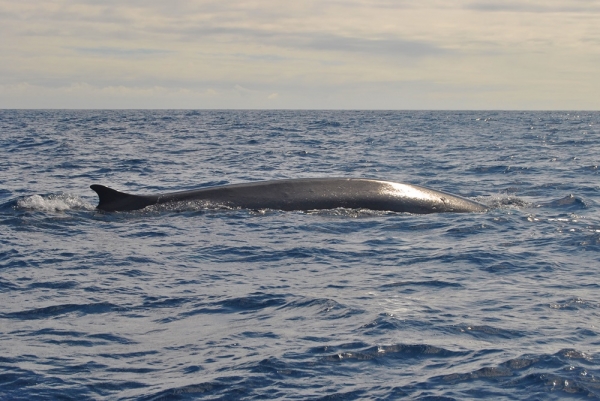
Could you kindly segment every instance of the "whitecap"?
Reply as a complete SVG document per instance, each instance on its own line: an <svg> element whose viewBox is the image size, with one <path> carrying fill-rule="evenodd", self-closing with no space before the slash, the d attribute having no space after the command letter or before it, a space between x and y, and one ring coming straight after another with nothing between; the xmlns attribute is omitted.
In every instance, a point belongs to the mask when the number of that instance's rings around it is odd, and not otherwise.
<svg viewBox="0 0 600 401"><path fill-rule="evenodd" d="M79 197L71 194L53 194L45 196L37 195L29 196L18 200L16 207L20 209L26 209L38 211L54 212L56 211L79 210L92 210L96 208L93 205L85 201Z"/></svg>

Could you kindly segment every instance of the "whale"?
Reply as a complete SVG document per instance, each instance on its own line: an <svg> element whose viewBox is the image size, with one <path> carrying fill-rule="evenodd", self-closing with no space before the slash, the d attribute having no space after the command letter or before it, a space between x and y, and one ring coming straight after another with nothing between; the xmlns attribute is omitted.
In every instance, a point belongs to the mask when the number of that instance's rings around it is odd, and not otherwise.
<svg viewBox="0 0 600 401"><path fill-rule="evenodd" d="M124 193L102 185L94 184L89 187L99 196L98 211L115 212L139 210L150 206L181 202L199 202L203 206L209 208L230 208L260 210L269 209L287 211L301 211L322 210L342 208L419 214L457 212L484 212L488 209L485 205L463 197L417 185L364 178L304 178L263 181L207 187L191 190L159 194L141 195Z"/></svg>

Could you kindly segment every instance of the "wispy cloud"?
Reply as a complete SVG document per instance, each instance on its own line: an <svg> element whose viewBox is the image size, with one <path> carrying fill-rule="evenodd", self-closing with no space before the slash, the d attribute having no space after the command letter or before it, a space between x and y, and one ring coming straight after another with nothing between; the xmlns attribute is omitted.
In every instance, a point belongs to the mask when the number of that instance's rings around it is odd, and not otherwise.
<svg viewBox="0 0 600 401"><path fill-rule="evenodd" d="M73 47L67 48L81 54L90 55L94 55L100 57L112 57L129 58L136 57L159 56L170 54L173 51L158 49L136 48L131 49L110 47Z"/></svg>
<svg viewBox="0 0 600 401"><path fill-rule="evenodd" d="M479 1L473 2L467 5L468 9L483 11L515 12L538 13L575 13L600 12L600 4L587 0L558 1L554 0L542 1Z"/></svg>
<svg viewBox="0 0 600 401"><path fill-rule="evenodd" d="M344 52L364 54L376 54L388 57L402 56L407 57L421 57L451 53L451 51L424 41L412 40L406 40L399 38L380 38L343 37L332 35L313 35L312 38L302 38L297 42L303 42L304 46L316 50L331 52Z"/></svg>

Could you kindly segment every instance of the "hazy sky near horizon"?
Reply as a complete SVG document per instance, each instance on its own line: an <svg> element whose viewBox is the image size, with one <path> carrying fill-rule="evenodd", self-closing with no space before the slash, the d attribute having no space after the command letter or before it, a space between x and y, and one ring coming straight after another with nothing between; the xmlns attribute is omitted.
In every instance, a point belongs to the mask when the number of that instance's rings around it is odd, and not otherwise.
<svg viewBox="0 0 600 401"><path fill-rule="evenodd" d="M167 2L152 0L24 0L16 1L0 0L0 108L218 108L369 109L523 109L600 110L600 0L300 0L292 2L269 0L172 0Z"/></svg>

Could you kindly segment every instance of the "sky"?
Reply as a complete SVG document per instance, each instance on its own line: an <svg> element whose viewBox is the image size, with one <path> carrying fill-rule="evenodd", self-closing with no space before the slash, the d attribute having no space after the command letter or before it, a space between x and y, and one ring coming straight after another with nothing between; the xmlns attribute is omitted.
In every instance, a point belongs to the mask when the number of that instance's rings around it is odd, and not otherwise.
<svg viewBox="0 0 600 401"><path fill-rule="evenodd" d="M600 110L600 0L297 0L291 1L249 0L0 0L0 108L145 109L291 109L560 110Z"/></svg>

